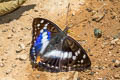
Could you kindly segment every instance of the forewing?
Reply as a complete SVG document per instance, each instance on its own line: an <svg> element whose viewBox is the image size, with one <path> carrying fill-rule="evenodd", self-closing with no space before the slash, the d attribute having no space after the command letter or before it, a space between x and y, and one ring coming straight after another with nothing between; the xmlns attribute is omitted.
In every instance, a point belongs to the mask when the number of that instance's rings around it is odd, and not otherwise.
<svg viewBox="0 0 120 80"><path fill-rule="evenodd" d="M32 40L34 41L40 33L41 30L44 29L45 26L47 26L47 29L50 33L51 31L51 37L54 37L56 34L57 33L62 31L57 25L50 21L46 19L42 18L34 18L32 26L33 28L32 36L33 34Z"/></svg>
<svg viewBox="0 0 120 80"><path fill-rule="evenodd" d="M38 53L42 53L45 49L48 44L50 39L56 35L58 33L62 31L57 25L50 21L46 19L42 18L36 18L33 20L32 27L33 28L32 35L32 43L31 47L30 54L32 61L34 61L35 63L37 56Z"/></svg>

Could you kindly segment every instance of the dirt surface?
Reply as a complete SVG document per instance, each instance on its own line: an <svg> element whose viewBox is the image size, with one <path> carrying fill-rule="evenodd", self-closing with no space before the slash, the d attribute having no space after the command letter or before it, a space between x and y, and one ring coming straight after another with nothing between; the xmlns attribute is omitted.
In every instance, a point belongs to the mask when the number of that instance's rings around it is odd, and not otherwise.
<svg viewBox="0 0 120 80"><path fill-rule="evenodd" d="M24 5L12 13L4 16L0 17L0 80L120 80L120 0L58 0L28 0ZM71 26L70 32L69 35L71 36L81 44L87 52L90 58L92 63L91 68L91 70L88 70L79 72L75 71L65 72L53 73L42 71L33 70L29 58L29 53L31 45L32 36L31 31L32 33L32 24L33 18L40 17L48 19L52 21L58 25L62 29L64 29L66 24L65 25L66 20L67 8L69 2L70 4L70 9L69 14L67 18L68 22L68 25ZM96 28L100 28L98 29L102 30L102 34L101 38L96 38L94 35L94 29Z"/></svg>

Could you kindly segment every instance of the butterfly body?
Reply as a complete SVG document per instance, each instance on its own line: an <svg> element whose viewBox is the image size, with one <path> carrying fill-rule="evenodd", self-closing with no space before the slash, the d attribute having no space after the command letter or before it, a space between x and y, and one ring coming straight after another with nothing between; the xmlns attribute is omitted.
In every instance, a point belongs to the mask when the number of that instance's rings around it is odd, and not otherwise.
<svg viewBox="0 0 120 80"><path fill-rule="evenodd" d="M67 28L63 31L55 24L52 22L46 19L40 18L35 18L33 22L33 31L32 44L30 54L32 62L35 64L37 63L38 66L51 71L63 71L78 70L82 70L91 66L91 64L90 60L85 51L77 41L76 41L72 38L66 34Z"/></svg>

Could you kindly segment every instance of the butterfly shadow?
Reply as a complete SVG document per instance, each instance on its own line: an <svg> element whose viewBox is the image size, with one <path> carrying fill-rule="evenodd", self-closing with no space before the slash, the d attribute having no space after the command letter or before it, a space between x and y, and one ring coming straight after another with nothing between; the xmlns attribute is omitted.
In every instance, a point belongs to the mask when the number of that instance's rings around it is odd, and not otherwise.
<svg viewBox="0 0 120 80"><path fill-rule="evenodd" d="M1 16L0 17L0 24L8 23L14 20L16 20L20 18L25 11L29 11L29 10L34 8L35 6L35 4L31 4L33 5L22 6L14 11L5 15Z"/></svg>

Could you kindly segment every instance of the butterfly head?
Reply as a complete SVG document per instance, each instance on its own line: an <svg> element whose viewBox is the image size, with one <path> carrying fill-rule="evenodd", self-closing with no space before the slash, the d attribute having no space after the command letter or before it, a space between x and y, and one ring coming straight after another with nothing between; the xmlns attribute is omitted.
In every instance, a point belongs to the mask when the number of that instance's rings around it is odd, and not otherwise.
<svg viewBox="0 0 120 80"><path fill-rule="evenodd" d="M66 26L66 27L63 31L65 34L70 33L70 27Z"/></svg>

